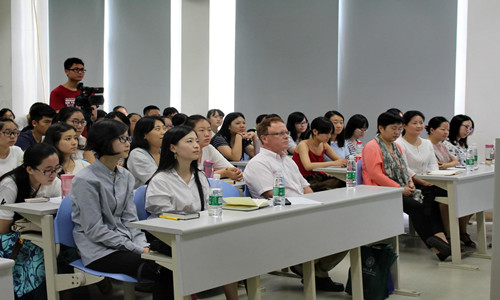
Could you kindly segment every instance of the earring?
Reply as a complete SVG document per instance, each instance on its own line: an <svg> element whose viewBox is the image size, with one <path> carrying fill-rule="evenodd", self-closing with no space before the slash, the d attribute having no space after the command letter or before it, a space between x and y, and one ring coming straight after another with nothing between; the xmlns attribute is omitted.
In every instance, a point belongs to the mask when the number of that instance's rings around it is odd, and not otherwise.
<svg viewBox="0 0 500 300"><path fill-rule="evenodd" d="M176 153L174 153L174 154L174 158L176 161L177 157Z"/></svg>

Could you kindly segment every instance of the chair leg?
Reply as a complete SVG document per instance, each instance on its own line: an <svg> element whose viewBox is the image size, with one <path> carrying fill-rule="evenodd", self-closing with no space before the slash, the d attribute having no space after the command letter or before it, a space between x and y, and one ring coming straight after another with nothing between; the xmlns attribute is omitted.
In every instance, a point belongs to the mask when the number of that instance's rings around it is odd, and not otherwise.
<svg viewBox="0 0 500 300"><path fill-rule="evenodd" d="M131 282L123 282L124 300L134 300L136 299L135 294L135 283Z"/></svg>

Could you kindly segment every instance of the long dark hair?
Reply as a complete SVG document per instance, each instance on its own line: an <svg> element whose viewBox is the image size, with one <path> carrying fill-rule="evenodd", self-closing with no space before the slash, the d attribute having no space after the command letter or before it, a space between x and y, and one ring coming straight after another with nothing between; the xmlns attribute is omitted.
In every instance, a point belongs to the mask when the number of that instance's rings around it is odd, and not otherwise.
<svg viewBox="0 0 500 300"><path fill-rule="evenodd" d="M220 129L217 134L223 136L229 144L231 140L231 133L229 129L230 126L233 121L239 117L245 118L243 114L239 112L233 112L231 113L230 113L225 117Z"/></svg>
<svg viewBox="0 0 500 300"><path fill-rule="evenodd" d="M344 134L345 129L343 128L341 132L336 136L336 140L337 144L339 147L343 147L345 143L345 139ZM345 120L343 115L340 112L336 111L327 111L329 112L325 113L324 117L330 120L331 117L336 116L336 115L341 117L343 121ZM334 129L335 131L335 127L334 125Z"/></svg>
<svg viewBox="0 0 500 300"><path fill-rule="evenodd" d="M470 134L465 138L463 139L457 140L457 135L458 135L463 122L467 121L471 121L472 125L472 128L474 128L474 122L469 116L461 114L455 116L451 119L450 126L449 136L448 138L450 142L454 145L459 145L463 147L468 148L467 139Z"/></svg>
<svg viewBox="0 0 500 300"><path fill-rule="evenodd" d="M183 125L179 125L181 126L176 126L165 133L162 144L162 149L158 168L156 172L149 181L157 174L160 172L174 169L178 164L178 162L170 148L171 145L177 145L180 140L185 136L191 132L194 132L193 128ZM194 174L195 182L196 183L200 199L201 206L201 210L204 210L205 206L205 200L203 190L200 179L199 174L198 164L197 160L193 160L190 165L190 171Z"/></svg>
<svg viewBox="0 0 500 300"><path fill-rule="evenodd" d="M448 121L445 117L439 116L437 116L430 119L427 126L426 125L426 130L429 136L431 133L431 129L433 129L435 130L440 127L442 123L448 123Z"/></svg>
<svg viewBox="0 0 500 300"><path fill-rule="evenodd" d="M11 176L16 184L17 188L17 194L15 203L19 203L24 202L25 199L34 197L31 191L31 186L29 180L29 175L26 169L28 167L35 169L41 164L43 160L52 155L58 153L55 147L46 143L38 143L32 145L25 150L23 157L23 164L9 172L0 177L0 181L7 177Z"/></svg>
<svg viewBox="0 0 500 300"><path fill-rule="evenodd" d="M412 118L416 117L414 116L419 116L421 117L423 121L425 121L425 117L422 112L415 110L412 110L405 112L403 116L403 123L404 125L408 125ZM403 137L406 133L406 130L403 130L402 135Z"/></svg>
<svg viewBox="0 0 500 300"><path fill-rule="evenodd" d="M310 127L309 122L306 131L298 135L298 133L295 126L297 123L301 123L304 119L308 122L308 120L306 116L301 112L292 112L288 117L286 125L287 129L290 133L290 135L294 141L297 141L298 139L302 140L306 139L308 135L310 130Z"/></svg>
<svg viewBox="0 0 500 300"><path fill-rule="evenodd" d="M60 164L62 164L66 161L64 161L65 156L64 155L59 149L57 146L61 139L63 133L68 131L70 130L74 130L76 134L76 129L72 126L65 123L57 123L52 125L47 129L47 130L43 143L45 143L54 146L58 151L58 153Z"/></svg>
<svg viewBox="0 0 500 300"><path fill-rule="evenodd" d="M132 138L132 142L130 148L130 152L136 148L140 148L145 150L149 152L150 145L148 141L146 140L145 135L152 131L154 129L156 121L160 121L165 126L163 119L158 116L146 116L137 121ZM128 158L130 157L127 157L124 164L124 167L127 168Z"/></svg>

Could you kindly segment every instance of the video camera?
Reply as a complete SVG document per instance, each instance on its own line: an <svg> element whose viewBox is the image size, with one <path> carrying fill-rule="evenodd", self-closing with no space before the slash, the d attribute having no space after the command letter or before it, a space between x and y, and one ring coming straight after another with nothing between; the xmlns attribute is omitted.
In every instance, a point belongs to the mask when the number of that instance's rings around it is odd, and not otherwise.
<svg viewBox="0 0 500 300"><path fill-rule="evenodd" d="M75 105L79 107L83 110L85 118L87 122L87 128L90 128L93 122L92 119L92 113L93 109L92 106L94 105L98 106L104 104L104 99L102 94L105 88L99 87L86 87L81 82L77 85L77 89L82 91L75 99ZM95 95L99 93L101 95Z"/></svg>

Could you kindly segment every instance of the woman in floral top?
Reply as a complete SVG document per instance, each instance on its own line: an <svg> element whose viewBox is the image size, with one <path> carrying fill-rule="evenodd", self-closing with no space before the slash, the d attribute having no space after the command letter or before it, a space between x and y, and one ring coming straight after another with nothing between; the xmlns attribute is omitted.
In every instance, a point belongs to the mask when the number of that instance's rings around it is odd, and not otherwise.
<svg viewBox="0 0 500 300"><path fill-rule="evenodd" d="M456 158L461 166L465 166L466 154L468 147L467 140L468 136L472 134L474 130L474 122L470 117L465 115L459 114L452 118L450 125L450 128L448 140L443 143L447 148L450 153Z"/></svg>

